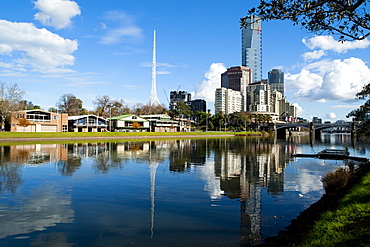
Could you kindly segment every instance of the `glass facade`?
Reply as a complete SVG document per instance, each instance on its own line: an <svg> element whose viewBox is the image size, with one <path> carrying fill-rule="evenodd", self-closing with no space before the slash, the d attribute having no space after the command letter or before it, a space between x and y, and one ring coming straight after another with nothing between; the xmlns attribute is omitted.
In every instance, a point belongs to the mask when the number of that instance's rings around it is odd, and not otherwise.
<svg viewBox="0 0 370 247"><path fill-rule="evenodd" d="M268 72L268 83L270 84L270 88L271 92L275 91L275 90L279 92L284 96L284 72L278 69L274 69Z"/></svg>
<svg viewBox="0 0 370 247"><path fill-rule="evenodd" d="M256 16L251 16L247 21L246 27L242 28L242 66L249 67L252 71L253 75L252 76L252 82L254 82L262 80L262 21L260 17Z"/></svg>

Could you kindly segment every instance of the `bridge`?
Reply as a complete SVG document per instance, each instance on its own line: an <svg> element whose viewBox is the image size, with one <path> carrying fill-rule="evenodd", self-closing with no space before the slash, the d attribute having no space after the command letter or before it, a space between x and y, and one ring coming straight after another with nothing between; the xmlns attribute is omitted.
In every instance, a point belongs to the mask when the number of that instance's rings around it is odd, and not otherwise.
<svg viewBox="0 0 370 247"><path fill-rule="evenodd" d="M315 134L315 136L320 136L321 131L325 129L336 128L341 128L346 129L350 131L352 135L355 135L356 131L360 128L356 125L356 122L331 123L323 123L303 122L293 123L287 122L289 123L276 123L276 132L278 136L285 136L287 130L289 131L300 128L304 128L309 130L311 134Z"/></svg>

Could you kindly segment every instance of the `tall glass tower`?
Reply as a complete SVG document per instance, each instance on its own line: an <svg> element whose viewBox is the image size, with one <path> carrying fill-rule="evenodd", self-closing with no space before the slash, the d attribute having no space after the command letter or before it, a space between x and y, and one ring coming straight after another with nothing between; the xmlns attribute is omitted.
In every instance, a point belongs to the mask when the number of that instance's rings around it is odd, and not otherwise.
<svg viewBox="0 0 370 247"><path fill-rule="evenodd" d="M268 72L268 83L270 84L270 88L271 92L275 91L275 90L279 92L284 96L284 72L278 69L274 69Z"/></svg>
<svg viewBox="0 0 370 247"><path fill-rule="evenodd" d="M252 76L252 82L261 81L262 79L262 21L260 17L256 16L252 16L246 19L246 26L242 28L242 66L249 67L252 71L253 75Z"/></svg>

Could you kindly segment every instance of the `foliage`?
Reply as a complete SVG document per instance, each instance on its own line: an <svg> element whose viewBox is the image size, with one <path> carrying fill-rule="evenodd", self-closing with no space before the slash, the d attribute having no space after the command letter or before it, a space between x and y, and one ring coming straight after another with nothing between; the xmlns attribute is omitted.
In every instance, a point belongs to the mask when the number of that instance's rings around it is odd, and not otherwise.
<svg viewBox="0 0 370 247"><path fill-rule="evenodd" d="M339 206L336 210L325 213L317 223L307 238L304 244L299 246L369 246L370 210L370 173L366 173L368 174L362 178L361 182L353 187L340 202Z"/></svg>
<svg viewBox="0 0 370 247"><path fill-rule="evenodd" d="M25 93L16 83L12 84L8 84L4 82L0 81L0 112L1 128L4 128L5 122L10 120L11 112L17 111L21 109L21 104L22 98Z"/></svg>
<svg viewBox="0 0 370 247"><path fill-rule="evenodd" d="M175 108L170 114L173 117L190 117L192 113L191 108L191 107L183 102L177 102Z"/></svg>
<svg viewBox="0 0 370 247"><path fill-rule="evenodd" d="M80 114L82 107L82 100L81 100L77 98L72 94L66 94L62 95L56 105L60 112L66 113L70 116L73 116L80 115Z"/></svg>
<svg viewBox="0 0 370 247"><path fill-rule="evenodd" d="M349 180L350 176L350 171L347 169L342 168L338 168L335 172L329 172L320 180L323 182L324 188L327 194L336 193L337 193L343 190L343 189L347 184Z"/></svg>
<svg viewBox="0 0 370 247"><path fill-rule="evenodd" d="M111 99L108 95L100 96L101 95L97 96L93 102L96 107L96 111L95 114L99 116L102 116L107 118L112 117L128 114L130 110L129 109L127 105L125 103L123 99Z"/></svg>
<svg viewBox="0 0 370 247"><path fill-rule="evenodd" d="M23 130L25 131L25 128L29 126L30 125L32 124L25 118L23 118L18 121L18 125L24 128Z"/></svg>
<svg viewBox="0 0 370 247"><path fill-rule="evenodd" d="M133 122L132 127L135 129L139 129L140 128L140 124L137 122Z"/></svg>
<svg viewBox="0 0 370 247"><path fill-rule="evenodd" d="M278 19L283 20L291 20L296 25L300 25L304 28L312 32L320 34L324 32L331 34L338 34L340 35L339 39L342 41L350 39L351 40L362 40L370 35L370 17L368 5L369 0L266 0L260 0L259 6L248 11L249 15L256 15L262 18L262 20L274 20ZM244 27L247 25L247 17L241 18L241 26Z"/></svg>
<svg viewBox="0 0 370 247"><path fill-rule="evenodd" d="M352 111L347 114L346 118L352 117L356 118L357 121L361 121L362 123L361 130L359 131L365 134L369 134L370 132L370 115L369 117L370 111L370 84L366 84L368 85L364 86L363 90L356 94L357 99L363 100L367 99L367 101L357 109L356 109Z"/></svg>

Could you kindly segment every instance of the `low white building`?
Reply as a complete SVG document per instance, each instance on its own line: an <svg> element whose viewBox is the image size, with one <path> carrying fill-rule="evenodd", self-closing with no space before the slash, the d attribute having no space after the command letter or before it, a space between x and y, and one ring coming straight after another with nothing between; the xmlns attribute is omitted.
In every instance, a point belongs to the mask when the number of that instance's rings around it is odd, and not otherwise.
<svg viewBox="0 0 370 247"><path fill-rule="evenodd" d="M150 122L146 119L133 114L126 114L128 115L123 115L115 117L109 119L109 128L111 128L111 131L120 132L132 132L130 131L145 132L150 131Z"/></svg>

